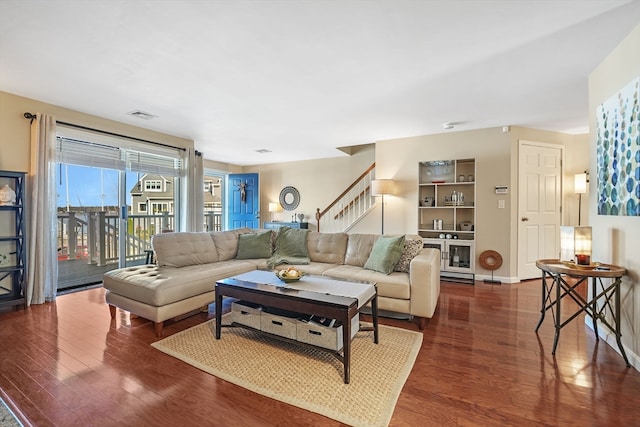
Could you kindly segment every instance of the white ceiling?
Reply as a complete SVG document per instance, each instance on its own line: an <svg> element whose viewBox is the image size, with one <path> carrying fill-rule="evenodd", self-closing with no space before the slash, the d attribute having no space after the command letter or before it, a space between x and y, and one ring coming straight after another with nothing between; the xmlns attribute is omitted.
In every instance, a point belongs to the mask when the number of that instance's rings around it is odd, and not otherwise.
<svg viewBox="0 0 640 427"><path fill-rule="evenodd" d="M370 0L210 1L0 0L0 90L64 107L194 140L196 147L208 159L240 165L343 156L337 148L371 143L378 140L444 132L443 122L457 123L453 131L512 125L574 133L588 131L588 75L640 21L640 0L496 0L423 0ZM137 109L159 116L146 122L126 114ZM255 152L266 148L270 153Z"/></svg>

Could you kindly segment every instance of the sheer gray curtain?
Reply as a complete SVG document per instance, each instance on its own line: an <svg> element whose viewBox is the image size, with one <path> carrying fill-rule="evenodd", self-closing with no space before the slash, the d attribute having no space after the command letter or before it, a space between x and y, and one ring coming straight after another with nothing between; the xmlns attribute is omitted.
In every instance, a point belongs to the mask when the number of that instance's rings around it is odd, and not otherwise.
<svg viewBox="0 0 640 427"><path fill-rule="evenodd" d="M28 209L29 214L27 276L27 283L25 291L25 298L27 305L38 304L55 300L58 274L56 233L57 231L55 171L56 159L56 122L53 116L37 113L36 118L31 124L31 161L28 182L28 186L31 197Z"/></svg>
<svg viewBox="0 0 640 427"><path fill-rule="evenodd" d="M188 231L203 231L204 227L204 171L202 154L192 148L188 148L186 155L186 179L182 179L183 196L181 205L183 213L181 216L183 224L181 230Z"/></svg>

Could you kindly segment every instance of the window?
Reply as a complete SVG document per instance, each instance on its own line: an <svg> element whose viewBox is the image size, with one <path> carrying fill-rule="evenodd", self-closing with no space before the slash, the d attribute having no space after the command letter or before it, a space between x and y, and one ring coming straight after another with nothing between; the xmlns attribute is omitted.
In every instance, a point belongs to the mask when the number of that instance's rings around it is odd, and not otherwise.
<svg viewBox="0 0 640 427"><path fill-rule="evenodd" d="M145 180L144 185L145 191L160 192L162 191L162 181L160 180Z"/></svg>
<svg viewBox="0 0 640 427"><path fill-rule="evenodd" d="M172 212L172 204L171 204L167 202L151 202L151 207L154 214L166 212Z"/></svg>
<svg viewBox="0 0 640 427"><path fill-rule="evenodd" d="M97 225L95 234L83 229L76 248L77 255L80 242L88 248L100 247L92 261L102 265L125 266L145 262L146 251L151 245L151 237L159 230L178 230L183 226L180 218L181 184L188 190L190 183L180 181L187 175L182 161L187 157L184 149L99 131L93 131L60 124L56 126L57 140L57 161L61 164L57 171L61 178L58 187L58 200L59 248L67 246L64 250L72 254L74 249L68 242L77 241L64 234L70 230L66 222L69 213L73 212L76 218L87 218L98 212L105 212L104 218L105 224ZM152 205L149 196L156 196L154 201L163 203ZM124 210L129 214L125 220L121 214ZM130 233L135 233L135 239L130 238Z"/></svg>
<svg viewBox="0 0 640 427"><path fill-rule="evenodd" d="M220 172L214 171L205 171L204 182L204 196L203 200L204 204L204 230L209 231L218 231L222 230L222 185L224 177Z"/></svg>

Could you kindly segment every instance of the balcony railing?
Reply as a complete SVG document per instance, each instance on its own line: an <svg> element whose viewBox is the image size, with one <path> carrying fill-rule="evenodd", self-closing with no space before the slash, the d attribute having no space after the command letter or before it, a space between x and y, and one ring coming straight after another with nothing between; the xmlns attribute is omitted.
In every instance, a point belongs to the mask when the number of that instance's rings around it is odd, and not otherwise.
<svg viewBox="0 0 640 427"><path fill-rule="evenodd" d="M74 259L86 259L87 263L102 266L111 263L117 263L119 258L119 217L116 213L100 212L67 212L57 214L58 232L57 244L59 261ZM174 216L168 213L153 215L129 215L127 221L127 232L125 236L125 259L128 264L146 259L147 251L151 249L151 239L153 235L175 230ZM221 231L221 214L214 212L205 212L205 231Z"/></svg>

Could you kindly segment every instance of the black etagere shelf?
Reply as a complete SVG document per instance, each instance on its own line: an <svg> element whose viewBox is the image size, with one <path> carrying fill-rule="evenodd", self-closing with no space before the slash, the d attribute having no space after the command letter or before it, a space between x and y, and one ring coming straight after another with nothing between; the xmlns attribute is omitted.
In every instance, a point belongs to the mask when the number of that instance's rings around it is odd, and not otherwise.
<svg viewBox="0 0 640 427"><path fill-rule="evenodd" d="M0 198L0 308L11 306L24 306L25 302L24 293L24 287L26 276L27 257L25 239L26 235L25 200L25 186L26 172L0 171L0 191L4 191L6 185L15 192L15 200L5 200L7 197Z"/></svg>

